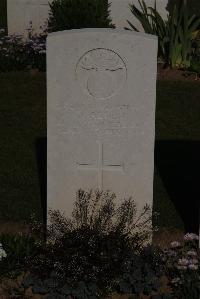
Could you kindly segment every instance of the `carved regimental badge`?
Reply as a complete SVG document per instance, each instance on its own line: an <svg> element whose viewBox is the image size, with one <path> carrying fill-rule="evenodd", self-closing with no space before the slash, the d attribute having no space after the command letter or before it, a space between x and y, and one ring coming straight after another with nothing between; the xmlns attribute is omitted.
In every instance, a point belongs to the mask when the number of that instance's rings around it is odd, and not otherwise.
<svg viewBox="0 0 200 299"><path fill-rule="evenodd" d="M126 81L127 73L126 67L124 62L120 56L116 53L114 51L102 48L98 48L89 51L84 54L79 60L76 67L76 77L84 91L85 91L93 97L99 99L106 99L111 97L117 94L123 87Z"/></svg>

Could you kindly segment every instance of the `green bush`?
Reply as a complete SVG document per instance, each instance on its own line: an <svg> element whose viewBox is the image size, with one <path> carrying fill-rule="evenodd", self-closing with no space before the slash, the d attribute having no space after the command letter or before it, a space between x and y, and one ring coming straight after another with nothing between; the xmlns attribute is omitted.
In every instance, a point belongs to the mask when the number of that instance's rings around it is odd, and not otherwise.
<svg viewBox="0 0 200 299"><path fill-rule="evenodd" d="M161 15L157 12L156 5L156 1L154 8L148 7L143 0L139 0L140 10L134 4L130 5L131 12L140 22L145 32L149 34L158 35L158 57L162 59L165 63L171 66L172 68L177 67L189 68L191 63L192 53L192 44L199 25L200 25L200 18L198 18L193 15L192 16L188 14L187 2L181 2L179 7L174 6L172 12L168 15L167 20L162 19ZM138 31L136 27L132 23L128 21L129 25L133 30Z"/></svg>
<svg viewBox="0 0 200 299"><path fill-rule="evenodd" d="M71 218L66 218L57 211L50 211L50 224L47 230L47 243L38 243L38 254L27 259L27 267L34 276L41 275L40 279L49 279L48 274L56 273L57 279L71 285L77 284L82 281L87 285L95 282L100 290L104 292L112 286L119 286L115 279L120 275L123 270L121 268L133 254L138 261L137 257L147 241L151 232L151 209L146 205L141 211L137 211L135 202L130 198L125 200L117 207L114 201L116 198L115 193L95 191L86 192L80 189L77 193L77 198ZM43 230L37 222L33 223L32 235L39 237Z"/></svg>
<svg viewBox="0 0 200 299"><path fill-rule="evenodd" d="M0 0L0 29L7 29L7 0Z"/></svg>
<svg viewBox="0 0 200 299"><path fill-rule="evenodd" d="M195 13L195 15L200 17L200 1L198 0L189 0L187 3L187 4L189 15L194 15ZM166 8L169 13L172 13L174 5L179 6L183 0L168 0L168 4L167 4ZM199 28L200 30L200 25Z"/></svg>
<svg viewBox="0 0 200 299"><path fill-rule="evenodd" d="M50 5L50 11L48 23L49 31L50 32L65 30L69 29L92 28L106 28L108 27L113 28L114 26L111 22L109 9L110 5L107 0L54 0Z"/></svg>

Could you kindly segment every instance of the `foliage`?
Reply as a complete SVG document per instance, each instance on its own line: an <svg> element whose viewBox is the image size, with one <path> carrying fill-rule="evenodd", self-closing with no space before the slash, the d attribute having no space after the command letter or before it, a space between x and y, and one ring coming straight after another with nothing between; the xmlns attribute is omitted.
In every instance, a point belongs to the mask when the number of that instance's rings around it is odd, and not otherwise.
<svg viewBox="0 0 200 299"><path fill-rule="evenodd" d="M7 0L0 0L0 28L2 28L6 30L7 30Z"/></svg>
<svg viewBox="0 0 200 299"><path fill-rule="evenodd" d="M160 285L161 287L160 278L164 273L164 269L161 258L161 251L157 248L153 248L152 246L148 246L142 250L139 255L132 253L122 264L121 269L121 275L117 278L116 282L116 289L119 293L130 294L136 294L138 295L142 293L145 295L151 295L152 291L157 292Z"/></svg>
<svg viewBox="0 0 200 299"><path fill-rule="evenodd" d="M200 16L200 4L199 0L189 0L187 3L188 12L190 16L194 15L194 14L198 16L199 18ZM181 3L182 2L184 1L182 0L168 0L167 7L166 5L166 10L170 13L172 12L175 5L178 7ZM200 30L200 27L199 28Z"/></svg>
<svg viewBox="0 0 200 299"><path fill-rule="evenodd" d="M6 36L3 29L0 30L0 72L21 70L33 68L37 68L43 71L46 69L46 40L47 32L45 28L42 32L38 34L34 34L32 27L30 27L29 30L28 39L25 40L23 36L19 34L14 34Z"/></svg>
<svg viewBox="0 0 200 299"><path fill-rule="evenodd" d="M109 12L110 5L107 0L54 0L50 5L50 11L48 23L49 27L49 32L65 30L69 29L92 28L105 28L109 27L113 28L115 26L111 23L110 14L110 10Z"/></svg>
<svg viewBox="0 0 200 299"><path fill-rule="evenodd" d="M18 235L14 236L1 235L1 241L6 253L1 261L1 275L10 272L13 276L25 270L29 271L21 283L21 293L31 286L33 293L44 295L48 294L46 298L65 298L69 296L74 299L95 299L106 296L112 293L133 294L139 298L141 294L156 298L166 299L179 298L183 299L190 298L196 299L199 292L199 268L200 256L197 247L198 236L194 234L185 234L183 246L178 242L172 242L170 249L165 251L144 243L148 230L147 228L151 219L149 214L150 209L145 206L142 211L138 214L135 203L132 198L126 199L117 207L114 202L116 198L115 194L108 191L84 191L79 189L71 218L67 218L58 211L49 211L49 222L46 233L46 242L43 238L45 230L44 226L32 217L32 229L29 236ZM174 293L160 291L161 283L160 278L164 275L168 275ZM144 225L146 233L141 232Z"/></svg>
<svg viewBox="0 0 200 299"><path fill-rule="evenodd" d="M47 231L47 243L39 242L38 247L40 254L30 258L27 263L28 267L35 276L40 272L43 279L48 279L47 273L55 272L61 281L63 280L72 286L83 281L87 285L95 282L98 288L103 292L111 287L113 279L120 275L120 266L126 260L131 253L140 254L140 251L150 234L150 227L151 219L149 206L145 206L141 212L137 211L135 203L132 198L126 199L120 205L116 207L114 201L116 197L114 193L98 191L99 190L86 192L87 191L79 190L77 196L73 213L71 218L67 218L58 211L50 211L50 220ZM32 232L34 236L41 236L42 231L40 225L34 221Z"/></svg>
<svg viewBox="0 0 200 299"><path fill-rule="evenodd" d="M191 233L189 233L184 236L183 244L178 243L180 242L175 241L171 243L171 248L163 252L163 260L166 266L166 272L171 280L171 285L173 289L174 294L177 298L186 299L198 299L200 292L200 267L199 269L200 261L200 251L198 247L198 236Z"/></svg>
<svg viewBox="0 0 200 299"><path fill-rule="evenodd" d="M193 71L194 72L195 72L200 75L200 30L199 30L196 35L196 36L193 41L192 50L191 62L189 70Z"/></svg>
<svg viewBox="0 0 200 299"><path fill-rule="evenodd" d="M143 28L146 33L153 34L158 36L158 56L162 58L164 62L168 64L173 68L177 66L187 68L189 67L191 62L192 46L192 41L194 37L194 33L197 29L200 24L200 18L198 18L194 15L190 16L188 13L187 2L181 2L180 6L178 7L175 5L171 13L167 16L167 20L163 20L162 16L157 12L156 5L156 1L154 8L148 7L143 0L138 0L141 10L137 9L135 5L131 3L130 8L132 13L140 22ZM129 20L128 23L132 29L138 31Z"/></svg>
<svg viewBox="0 0 200 299"><path fill-rule="evenodd" d="M36 250L35 241L33 237L24 235L23 234L13 235L5 234L1 234L0 237L0 241L1 241L6 253L6 258L5 258L0 261L1 265L0 277L4 277L6 276L10 277L14 277L18 275L23 271L24 271L26 257L36 253Z"/></svg>

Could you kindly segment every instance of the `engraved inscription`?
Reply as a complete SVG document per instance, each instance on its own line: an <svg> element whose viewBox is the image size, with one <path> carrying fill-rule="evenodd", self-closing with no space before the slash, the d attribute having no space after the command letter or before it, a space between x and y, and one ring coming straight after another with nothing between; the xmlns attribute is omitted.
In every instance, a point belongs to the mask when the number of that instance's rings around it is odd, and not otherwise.
<svg viewBox="0 0 200 299"><path fill-rule="evenodd" d="M76 77L80 84L83 89L90 95L95 98L100 99L106 99L111 97L115 95L118 91L122 89L126 81L127 72L125 64L121 57L118 54L111 50L102 48L98 48L89 51L82 56L79 60L76 67Z"/></svg>
<svg viewBox="0 0 200 299"><path fill-rule="evenodd" d="M131 109L128 105L119 106L114 108L101 108L96 109L93 107L88 107L86 110L82 107L76 108L78 107L73 107L65 106L65 112L59 120L59 122L56 126L59 132L63 132L70 133L77 133L83 130L83 129L95 132L95 133L100 134L106 133L107 134L111 134L115 132L118 133L122 130L127 129L133 127L133 120L130 121L130 114L132 115L133 113Z"/></svg>

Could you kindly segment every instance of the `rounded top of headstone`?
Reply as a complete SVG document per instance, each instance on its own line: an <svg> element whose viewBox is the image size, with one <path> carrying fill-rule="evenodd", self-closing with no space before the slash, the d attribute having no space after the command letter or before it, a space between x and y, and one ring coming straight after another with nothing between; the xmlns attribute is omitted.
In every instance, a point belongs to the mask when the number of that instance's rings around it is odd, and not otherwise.
<svg viewBox="0 0 200 299"><path fill-rule="evenodd" d="M76 29L66 30L55 32L50 33L47 38L50 38L56 36L70 34L86 33L90 34L95 33L106 33L123 35L127 35L144 38L152 40L156 40L158 39L157 36L140 32L133 31L129 30L125 30L106 28L84 28L82 29Z"/></svg>

